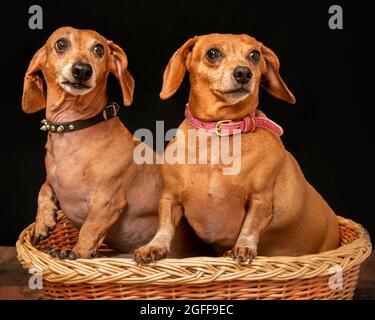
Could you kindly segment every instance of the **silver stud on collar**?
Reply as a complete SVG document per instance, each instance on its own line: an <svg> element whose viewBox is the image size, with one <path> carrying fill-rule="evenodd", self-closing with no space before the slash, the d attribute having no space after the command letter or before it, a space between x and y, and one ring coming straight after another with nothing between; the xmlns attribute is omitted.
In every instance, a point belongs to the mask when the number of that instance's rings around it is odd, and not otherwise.
<svg viewBox="0 0 375 320"><path fill-rule="evenodd" d="M54 125L51 125L50 128L50 129L53 133L56 129Z"/></svg>
<svg viewBox="0 0 375 320"><path fill-rule="evenodd" d="M48 120L44 119L40 122L43 124L41 128L40 126L40 130L45 131L47 131L48 130L47 125L47 121Z"/></svg>
<svg viewBox="0 0 375 320"><path fill-rule="evenodd" d="M61 125L57 128L57 132L60 133L62 133L64 131L64 127Z"/></svg>
<svg viewBox="0 0 375 320"><path fill-rule="evenodd" d="M75 126L74 128L74 125L70 124L72 125L69 125L69 130L74 130Z"/></svg>

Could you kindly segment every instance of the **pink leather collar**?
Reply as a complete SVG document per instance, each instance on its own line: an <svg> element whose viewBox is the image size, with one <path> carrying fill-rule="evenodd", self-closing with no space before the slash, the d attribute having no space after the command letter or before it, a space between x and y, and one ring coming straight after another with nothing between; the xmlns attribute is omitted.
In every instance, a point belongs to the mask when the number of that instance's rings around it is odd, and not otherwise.
<svg viewBox="0 0 375 320"><path fill-rule="evenodd" d="M202 129L209 132L214 132L220 136L226 136L240 133L253 132L257 128L263 128L280 137L283 133L283 128L271 120L267 118L263 117L257 117L255 111L243 118L238 120L222 120L215 122L205 122L198 119L194 117L189 110L188 105L186 105L185 116L189 123L193 126L198 129Z"/></svg>

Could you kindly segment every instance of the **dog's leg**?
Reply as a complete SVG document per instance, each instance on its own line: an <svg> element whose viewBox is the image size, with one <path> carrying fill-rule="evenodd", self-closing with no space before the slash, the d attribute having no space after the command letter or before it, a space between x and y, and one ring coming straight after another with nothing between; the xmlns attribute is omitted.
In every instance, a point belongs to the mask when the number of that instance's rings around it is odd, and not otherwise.
<svg viewBox="0 0 375 320"><path fill-rule="evenodd" d="M268 224L272 217L272 190L267 192L252 194L250 206L244 221L238 238L235 247L225 253L225 256L229 256L241 263L247 261L251 262L257 255L257 248L260 234Z"/></svg>
<svg viewBox="0 0 375 320"><path fill-rule="evenodd" d="M155 261L164 258L168 254L170 250L170 246L175 233L176 228L181 219L183 215L183 207L177 200L163 197L159 203L159 227L154 237L151 242L135 251L134 258L137 264L154 262Z"/></svg>
<svg viewBox="0 0 375 320"><path fill-rule="evenodd" d="M91 258L95 256L97 248L99 248L106 236L109 230L118 219L120 215L124 210L127 202L124 195L112 196L107 193L97 194L94 196L89 208L88 216L80 230L78 241L72 250L55 250L52 255L64 259Z"/></svg>
<svg viewBox="0 0 375 320"><path fill-rule="evenodd" d="M47 238L52 232L56 225L56 214L58 210L58 202L54 192L51 185L46 180L39 191L38 202L38 209L37 213L35 231L35 235L33 241L36 246L40 241Z"/></svg>

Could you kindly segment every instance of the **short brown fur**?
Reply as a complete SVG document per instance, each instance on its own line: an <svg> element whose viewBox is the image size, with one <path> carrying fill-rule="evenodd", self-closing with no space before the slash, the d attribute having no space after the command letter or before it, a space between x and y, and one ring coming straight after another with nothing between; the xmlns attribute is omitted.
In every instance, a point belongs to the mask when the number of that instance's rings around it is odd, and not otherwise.
<svg viewBox="0 0 375 320"><path fill-rule="evenodd" d="M139 165L133 161L133 150L140 142L134 141L132 135L121 122L120 118L116 117L79 131L64 133L49 133L46 148L46 157L45 162L47 174L46 180L40 190L38 201L38 211L36 219L36 242L47 237L56 226L55 213L60 207L74 225L81 228L78 241L71 252L58 252L59 258L91 258L104 240L114 248L122 252L129 253L150 240L156 232L158 222L157 207L162 185L160 166L155 164ZM107 104L107 77L111 72L119 81L124 99L123 103L128 106L132 103L135 82L127 69L128 62L126 54L120 47L94 31L63 27L53 33L42 48L36 52L25 75L22 107L27 114L46 108L46 119L58 123L87 119L101 112ZM90 87L81 91L62 85L61 79L72 79L70 68L65 69L77 61L88 63L93 67L93 76L85 83ZM172 251L175 256L187 256L195 254L194 244L198 241L186 223L179 231L178 239ZM63 54L55 50L56 42L61 38L68 39L70 46ZM93 46L98 43L104 46L104 55L100 57L95 56L92 51ZM193 244L188 248L182 246L187 241ZM46 84L44 89L42 75Z"/></svg>
<svg viewBox="0 0 375 320"><path fill-rule="evenodd" d="M135 258L140 262L148 262L164 256L169 252L175 229L180 219L184 216L201 239L215 247L218 253L228 255L241 262L250 261L258 254L269 256L284 255L295 256L319 252L336 248L339 242L339 229L335 214L323 198L306 180L298 164L292 155L286 151L280 138L266 130L258 128L254 132L242 134L241 151L241 169L239 174L223 176L221 170L224 165L162 164L164 185L159 206L159 228L153 240L147 245L137 250ZM161 98L166 99L174 94L183 80L184 74L188 70L191 87L189 101L189 108L194 117L207 121L214 121L230 119L240 119L254 111L260 116L265 116L258 108L259 87L263 86L272 96L290 103L295 103L295 99L279 74L279 60L274 52L250 36L245 35L211 34L190 39L174 53L165 71ZM253 76L246 89L249 93L237 96L227 92L235 88L236 82L232 76L233 69L238 66L244 66L251 69ZM208 60L206 54L210 48L219 48L223 54L222 60L214 63ZM261 53L259 64L249 59L249 54L255 50ZM179 128L187 136L187 130L193 128L185 119ZM173 141L168 146L166 151L174 145L178 141Z"/></svg>

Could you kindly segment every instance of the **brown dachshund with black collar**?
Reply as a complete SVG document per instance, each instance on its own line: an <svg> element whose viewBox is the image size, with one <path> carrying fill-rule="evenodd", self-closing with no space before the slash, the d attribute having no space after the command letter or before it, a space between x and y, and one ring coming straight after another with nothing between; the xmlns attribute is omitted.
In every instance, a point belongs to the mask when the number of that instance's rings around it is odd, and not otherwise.
<svg viewBox="0 0 375 320"><path fill-rule="evenodd" d="M158 223L157 207L162 187L160 166L155 164L143 165L136 164L133 159L134 148L139 144L116 116L118 110L114 107L105 109L108 103L107 90L107 78L110 72L120 81L125 106L129 106L132 102L135 81L127 70L128 62L125 52L117 45L92 30L80 30L64 26L53 33L42 48L35 54L25 75L22 105L25 112L30 114L46 107L46 119L42 128L49 131L45 159L47 175L46 180L40 189L35 230L35 244L47 237L56 226L55 215L57 210L61 208L72 223L81 228L78 241L72 250L54 250L50 253L59 258L91 258L104 240L116 250L126 253L131 253L137 248L151 240L156 231ZM195 255L201 253L202 244L186 223L179 231L172 252L177 257ZM43 78L46 84L44 89Z"/></svg>
<svg viewBox="0 0 375 320"><path fill-rule="evenodd" d="M210 155L210 145L223 139L221 129L241 130L240 168L237 174L223 176L222 169L226 165L222 162L215 164L170 164L166 161L162 166L164 185L159 206L159 228L152 242L135 251L135 261L146 263L167 255L179 221L184 216L201 239L215 248L217 252L242 262L251 261L258 254L268 256L295 256L319 252L336 248L339 243L339 229L335 214L318 192L307 182L296 160L284 147L280 138L281 128L267 118L257 108L260 85L274 97L295 104L295 98L279 75L279 61L275 53L257 40L247 35L211 34L190 39L174 53L165 71L161 99L172 97L180 85L187 70L191 87L186 120L178 128L183 133L169 144L164 154L168 154L169 149L187 148L189 142L178 139L187 139L188 130L198 130L199 125L205 130L212 128L208 133L212 141L198 151ZM230 134L232 143L235 135Z"/></svg>

